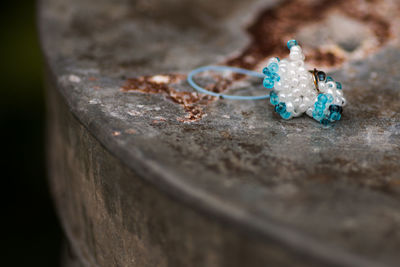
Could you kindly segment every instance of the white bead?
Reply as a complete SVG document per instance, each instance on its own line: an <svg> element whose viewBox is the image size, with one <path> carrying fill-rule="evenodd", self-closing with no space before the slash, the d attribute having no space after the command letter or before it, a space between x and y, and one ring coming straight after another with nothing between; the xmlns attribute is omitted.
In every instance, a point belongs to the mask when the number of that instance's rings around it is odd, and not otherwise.
<svg viewBox="0 0 400 267"><path fill-rule="evenodd" d="M306 95L303 99L303 105L304 103L307 107L308 106L313 102L311 98L307 96Z"/></svg>
<svg viewBox="0 0 400 267"><path fill-rule="evenodd" d="M302 102L299 106L298 111L302 113L304 113L307 109L308 107L309 106L303 103Z"/></svg>
<svg viewBox="0 0 400 267"><path fill-rule="evenodd" d="M313 110L311 107L306 110L306 114L311 117L312 117L312 114Z"/></svg>
<svg viewBox="0 0 400 267"><path fill-rule="evenodd" d="M336 95L339 96L343 96L343 92L340 90L336 90Z"/></svg>
<svg viewBox="0 0 400 267"><path fill-rule="evenodd" d="M299 88L294 88L292 92L293 94L294 95L298 97L298 95L299 97L302 92Z"/></svg>
<svg viewBox="0 0 400 267"><path fill-rule="evenodd" d="M302 74L299 78L300 82L303 83L307 83L309 80L307 76L307 75Z"/></svg>
<svg viewBox="0 0 400 267"><path fill-rule="evenodd" d="M304 66L300 66L298 69L298 72L301 73L306 73L307 71L305 67ZM302 60L301 62L303 62Z"/></svg>
<svg viewBox="0 0 400 267"><path fill-rule="evenodd" d="M303 112L302 112L295 110L292 112L293 117L297 117L301 116Z"/></svg>
<svg viewBox="0 0 400 267"><path fill-rule="evenodd" d="M283 89L285 91L289 91L290 89L290 83L289 85L287 81L285 84L284 82Z"/></svg>
<svg viewBox="0 0 400 267"><path fill-rule="evenodd" d="M303 61L293 61L289 64L289 68L296 71L297 76L298 75L302 73L299 69L302 67L303 67L304 63Z"/></svg>
<svg viewBox="0 0 400 267"><path fill-rule="evenodd" d="M336 89L336 83L332 81L330 81L326 83L327 87L332 89Z"/></svg>
<svg viewBox="0 0 400 267"><path fill-rule="evenodd" d="M299 73L303 72L299 69L303 67L304 69L304 61L298 60L300 61L294 61L290 64L293 64L297 69Z"/></svg>
<svg viewBox="0 0 400 267"><path fill-rule="evenodd" d="M294 110L294 106L292 102L286 102L286 111L289 112L293 112Z"/></svg>
<svg viewBox="0 0 400 267"><path fill-rule="evenodd" d="M299 83L299 79L296 77L295 77L291 79L291 85L292 87L296 87Z"/></svg>
<svg viewBox="0 0 400 267"><path fill-rule="evenodd" d="M325 92L326 88L326 83L321 81L319 82L318 83L318 87L321 92Z"/></svg>
<svg viewBox="0 0 400 267"><path fill-rule="evenodd" d="M342 99L339 97L338 97L333 100L333 104L338 105L342 105Z"/></svg>
<svg viewBox="0 0 400 267"><path fill-rule="evenodd" d="M297 52L291 52L289 55L290 60L294 61L301 60L302 60L302 56L303 56L301 53Z"/></svg>
<svg viewBox="0 0 400 267"><path fill-rule="evenodd" d="M294 70L290 69L288 73L289 77L291 77L292 78L297 76L296 73L297 75L296 70Z"/></svg>
<svg viewBox="0 0 400 267"><path fill-rule="evenodd" d="M288 64L289 63L287 59L282 59L280 62L280 64Z"/></svg>
<svg viewBox="0 0 400 267"><path fill-rule="evenodd" d="M293 104L297 107L302 104L302 101L300 97L298 97L293 100Z"/></svg>
<svg viewBox="0 0 400 267"><path fill-rule="evenodd" d="M336 94L335 95L335 91L329 88L330 89L326 89L325 92L327 94L331 94L334 98Z"/></svg>
<svg viewBox="0 0 400 267"><path fill-rule="evenodd" d="M279 91L283 89L283 85L281 81L277 82L274 84L274 89L277 91Z"/></svg>
<svg viewBox="0 0 400 267"><path fill-rule="evenodd" d="M294 45L296 46L292 46L290 50L290 53L294 52L301 53L302 53L302 50L300 46L298 45Z"/></svg>
<svg viewBox="0 0 400 267"><path fill-rule="evenodd" d="M287 68L283 67L279 67L278 71L278 75L281 76L282 76L286 75L288 71Z"/></svg>
<svg viewBox="0 0 400 267"><path fill-rule="evenodd" d="M284 63L280 62L279 64L279 68L286 68L287 70L288 66L288 63L282 62Z"/></svg>
<svg viewBox="0 0 400 267"><path fill-rule="evenodd" d="M275 57L271 58L268 60L268 65L272 63L278 63L279 65L279 62L277 58Z"/></svg>
<svg viewBox="0 0 400 267"><path fill-rule="evenodd" d="M308 88L308 84L307 83L303 83L303 82L299 84L300 91L301 90L306 90Z"/></svg>

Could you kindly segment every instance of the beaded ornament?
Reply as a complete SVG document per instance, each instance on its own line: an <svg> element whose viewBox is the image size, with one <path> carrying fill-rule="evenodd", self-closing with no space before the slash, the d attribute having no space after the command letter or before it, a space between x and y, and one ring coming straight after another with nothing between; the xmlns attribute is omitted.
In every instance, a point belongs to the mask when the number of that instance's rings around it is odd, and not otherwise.
<svg viewBox="0 0 400 267"><path fill-rule="evenodd" d="M334 81L332 77L328 76L323 72L318 70L308 71L304 66L304 61L305 57L301 49L296 40L290 40L287 44L290 51L288 59L279 60L279 58L271 58L268 63L267 67L262 70L265 76L263 83L264 87L272 90L270 94L270 103L275 106L275 111L284 119L289 119L300 116L304 113L325 125L340 120L343 108L342 107L346 104L346 100L343 96L342 87L341 83Z"/></svg>
<svg viewBox="0 0 400 267"><path fill-rule="evenodd" d="M334 81L332 77L328 76L323 72L316 69L309 71L305 68L304 61L305 57L301 49L296 40L290 40L287 44L290 51L289 58L281 60L276 57L269 59L267 67L263 69L263 74L256 72L239 68L223 66L208 66L199 68L190 72L188 76L188 81L191 86L202 93L222 98L240 100L253 100L270 98L270 103L274 106L274 110L285 120L300 116L304 113L318 121L324 125L340 120L343 108L346 104L346 100L343 96L342 87L341 83ZM268 89L272 90L269 95L253 96L238 96L222 94L209 91L196 84L193 80L195 74L209 70L216 71L226 71L226 70L251 76L263 78L263 86Z"/></svg>

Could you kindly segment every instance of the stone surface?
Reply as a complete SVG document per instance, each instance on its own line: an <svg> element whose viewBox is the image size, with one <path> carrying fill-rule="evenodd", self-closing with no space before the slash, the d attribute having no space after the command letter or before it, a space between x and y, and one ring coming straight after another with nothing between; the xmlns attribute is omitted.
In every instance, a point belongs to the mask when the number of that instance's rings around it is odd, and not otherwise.
<svg viewBox="0 0 400 267"><path fill-rule="evenodd" d="M41 0L39 7L39 24L43 50L46 60L49 112L49 172L54 196L65 230L75 252L84 266L316 266L398 266L400 239L400 100L400 48L398 40L399 9L397 1L254 1L171 1ZM342 82L348 103L340 122L326 129L307 117L286 121L281 120L266 101L242 102L219 100L194 94L185 81L188 70L201 65L222 63L260 70L271 53L282 57L286 40L293 36L301 41L310 63L328 67L330 75ZM216 91L235 87L237 93L250 93L262 88L258 81L247 81L235 76L217 77ZM323 28L324 38L313 39Z"/></svg>

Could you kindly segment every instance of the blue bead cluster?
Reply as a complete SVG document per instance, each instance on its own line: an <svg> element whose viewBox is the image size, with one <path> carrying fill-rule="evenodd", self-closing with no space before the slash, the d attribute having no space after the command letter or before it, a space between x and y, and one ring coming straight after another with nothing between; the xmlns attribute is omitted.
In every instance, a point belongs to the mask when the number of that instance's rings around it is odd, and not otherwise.
<svg viewBox="0 0 400 267"><path fill-rule="evenodd" d="M339 82L335 82L333 78L331 76L327 76L326 78L326 74L324 72L320 71L317 74L318 80L321 81L325 81L327 83L331 81L336 83L336 88L340 90L342 89L342 84Z"/></svg>
<svg viewBox="0 0 400 267"><path fill-rule="evenodd" d="M329 116L329 121L333 122L336 121L340 120L343 109L341 106L337 105L330 105L329 108L330 113Z"/></svg>
<svg viewBox="0 0 400 267"><path fill-rule="evenodd" d="M324 112L326 108L326 104L329 104L328 100L331 99L327 96L329 95L321 94L317 96L319 97L318 98L317 102L315 102L314 106L314 110L312 114L313 118L317 120L317 121L321 121L325 116Z"/></svg>
<svg viewBox="0 0 400 267"><path fill-rule="evenodd" d="M317 102L314 103L314 109L312 112L312 117L319 122L325 126L332 122L340 120L343 108L338 105L332 104L334 98L331 94L327 93L320 93L317 98ZM318 80L328 86L328 88L335 88L341 90L342 86L340 82L335 82L332 77L328 76L323 72L319 71L317 75Z"/></svg>
<svg viewBox="0 0 400 267"><path fill-rule="evenodd" d="M276 82L280 81L280 77L278 74L279 66L277 63L273 62L268 65L268 67L264 68L263 71L265 77L263 81L263 86L269 89L272 89L274 86L275 82ZM279 63L279 58L277 58L277 59Z"/></svg>
<svg viewBox="0 0 400 267"><path fill-rule="evenodd" d="M319 93L317 102L315 102L314 106L314 110L312 114L313 118L315 119L325 126L332 122L340 120L343 108L339 105L329 104L332 103L333 99L332 95L328 94L320 94ZM328 105L328 109L326 108Z"/></svg>
<svg viewBox="0 0 400 267"><path fill-rule="evenodd" d="M278 74L279 66L277 63L273 62L268 65L269 66L263 69L263 73L266 75L263 82L264 87L270 89L274 87L275 82L279 82L280 81L280 77ZM283 102L279 102L279 98L275 91L271 91L270 94L270 103L275 106L275 111L279 114L280 114L283 119L289 119L291 115L291 113L286 110L286 104ZM279 63L279 58L276 58Z"/></svg>
<svg viewBox="0 0 400 267"><path fill-rule="evenodd" d="M270 103L275 106L279 104L279 98L277 94L273 91L271 91L270 94Z"/></svg>
<svg viewBox="0 0 400 267"><path fill-rule="evenodd" d="M307 71L304 64L305 56L301 48L296 40L288 40L287 45L290 51L289 57L281 60L278 58L270 58L267 65L263 70L264 77L263 84L267 89L274 89L270 93L270 103L274 106L274 110L284 119L290 119L294 117L298 117L305 113L319 122L324 125L340 120L342 112L342 106L346 106L346 100L343 96L342 85L324 72L315 70L313 71Z"/></svg>
<svg viewBox="0 0 400 267"><path fill-rule="evenodd" d="M286 104L284 102L280 102L277 104L275 104L275 112L276 112L281 115L282 118L285 119L289 119L291 115L291 113L286 110ZM274 94L276 95L275 92ZM272 99L271 102L272 104Z"/></svg>

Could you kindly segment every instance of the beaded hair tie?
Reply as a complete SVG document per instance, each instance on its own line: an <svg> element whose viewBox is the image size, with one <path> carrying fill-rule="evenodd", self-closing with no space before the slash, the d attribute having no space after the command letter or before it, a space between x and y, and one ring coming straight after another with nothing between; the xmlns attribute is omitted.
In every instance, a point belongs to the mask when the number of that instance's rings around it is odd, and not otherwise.
<svg viewBox="0 0 400 267"><path fill-rule="evenodd" d="M195 89L202 93L226 99L241 100L257 100L270 98L270 103L274 106L274 110L285 120L300 116L304 113L318 121L324 125L340 120L343 108L342 107L346 105L346 101L343 95L341 83L334 81L332 77L328 76L323 72L316 69L309 71L305 69L304 62L305 57L301 49L296 40L290 40L287 44L290 51L289 58L281 60L276 57L269 59L267 67L263 69L262 74L257 72L239 68L224 66L207 66L196 69L190 72L187 79L189 84ZM229 71L259 78L263 78L263 86L271 91L269 95L253 96L239 96L229 95L212 92L196 84L193 79L195 75L205 71Z"/></svg>

